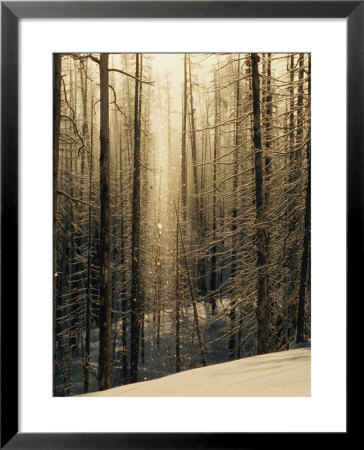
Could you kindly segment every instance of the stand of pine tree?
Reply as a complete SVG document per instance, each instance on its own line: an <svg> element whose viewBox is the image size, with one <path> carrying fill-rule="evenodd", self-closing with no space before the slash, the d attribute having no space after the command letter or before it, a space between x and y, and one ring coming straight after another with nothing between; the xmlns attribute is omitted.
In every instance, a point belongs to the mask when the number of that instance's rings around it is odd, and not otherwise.
<svg viewBox="0 0 364 450"><path fill-rule="evenodd" d="M54 54L54 299L54 396L65 396L93 392L221 362L288 349L290 343L310 340L310 170L311 146L310 107L310 54L234 54Z"/></svg>

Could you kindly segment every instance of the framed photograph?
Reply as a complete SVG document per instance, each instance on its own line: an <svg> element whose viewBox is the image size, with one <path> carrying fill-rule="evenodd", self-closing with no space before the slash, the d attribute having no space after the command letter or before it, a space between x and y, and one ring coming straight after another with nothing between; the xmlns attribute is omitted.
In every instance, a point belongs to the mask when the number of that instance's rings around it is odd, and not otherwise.
<svg viewBox="0 0 364 450"><path fill-rule="evenodd" d="M308 441L310 433L334 433L347 437L347 301L357 287L362 269L362 178L363 2L243 1L1 2L1 208L1 446L7 448L232 448L259 447L276 436L288 444L296 432Z"/></svg>

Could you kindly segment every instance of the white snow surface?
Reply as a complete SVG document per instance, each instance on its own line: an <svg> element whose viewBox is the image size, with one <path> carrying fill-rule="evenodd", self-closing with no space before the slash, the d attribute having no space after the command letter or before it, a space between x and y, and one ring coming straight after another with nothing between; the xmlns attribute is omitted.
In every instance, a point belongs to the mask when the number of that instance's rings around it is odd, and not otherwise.
<svg viewBox="0 0 364 450"><path fill-rule="evenodd" d="M82 395L81 397L89 396L108 397L241 397L309 397L311 393L311 351L310 347L296 349L256 356L190 370L156 379L118 387L103 391Z"/></svg>

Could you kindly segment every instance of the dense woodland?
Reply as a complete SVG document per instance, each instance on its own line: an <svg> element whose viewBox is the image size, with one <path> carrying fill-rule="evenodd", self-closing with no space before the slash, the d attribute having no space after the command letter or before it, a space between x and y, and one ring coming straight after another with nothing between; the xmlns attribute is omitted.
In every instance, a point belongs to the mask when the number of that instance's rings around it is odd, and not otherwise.
<svg viewBox="0 0 364 450"><path fill-rule="evenodd" d="M155 378L197 367L287 349L291 343L310 340L310 151L310 54L243 54L55 54L53 60L54 84L53 134L54 140L54 340L54 396L70 396Z"/></svg>

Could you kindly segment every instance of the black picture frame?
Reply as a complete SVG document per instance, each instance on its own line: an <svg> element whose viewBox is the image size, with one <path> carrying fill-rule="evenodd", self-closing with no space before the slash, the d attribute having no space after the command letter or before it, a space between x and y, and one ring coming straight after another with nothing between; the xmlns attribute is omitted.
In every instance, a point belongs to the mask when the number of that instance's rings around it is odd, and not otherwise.
<svg viewBox="0 0 364 450"><path fill-rule="evenodd" d="M364 1L261 1L75 1L1 2L1 448L18 449L133 449L150 448L154 449L215 448L264 448L270 445L275 434L261 433L78 433L18 433L18 231L18 32L18 22L22 18L238 18L347 18L347 304L361 288L359 283L364 272L363 249L364 184L363 180L364 106ZM293 434L279 434L280 446L284 447L298 438ZM308 443L311 438L307 432L300 437L299 445ZM337 443L348 436L348 427L346 433L338 433L335 437Z"/></svg>

